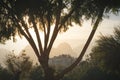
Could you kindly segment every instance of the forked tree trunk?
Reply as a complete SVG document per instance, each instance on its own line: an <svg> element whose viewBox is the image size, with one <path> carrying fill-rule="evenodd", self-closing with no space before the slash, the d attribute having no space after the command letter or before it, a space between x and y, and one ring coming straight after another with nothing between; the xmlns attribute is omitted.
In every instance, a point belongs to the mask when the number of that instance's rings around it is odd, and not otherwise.
<svg viewBox="0 0 120 80"><path fill-rule="evenodd" d="M55 80L54 77L54 72L51 68L47 68L49 69L44 72L45 73L44 78L46 80Z"/></svg>
<svg viewBox="0 0 120 80"><path fill-rule="evenodd" d="M39 61L39 62L41 65L43 69L44 73L43 80L61 80L59 79L55 76L55 70L49 66L48 62L48 58L46 56L42 56Z"/></svg>
<svg viewBox="0 0 120 80"><path fill-rule="evenodd" d="M104 9L98 16L98 17L95 23L91 32L87 41L86 42L85 46L84 46L82 51L80 55L77 59L72 65L67 68L62 72L56 76L54 76L54 70L52 68L48 68L44 73L45 74L44 79L45 80L59 80L64 77L64 75L68 73L70 71L76 66L77 66L77 65L82 59L91 41L94 35L101 20L103 15Z"/></svg>

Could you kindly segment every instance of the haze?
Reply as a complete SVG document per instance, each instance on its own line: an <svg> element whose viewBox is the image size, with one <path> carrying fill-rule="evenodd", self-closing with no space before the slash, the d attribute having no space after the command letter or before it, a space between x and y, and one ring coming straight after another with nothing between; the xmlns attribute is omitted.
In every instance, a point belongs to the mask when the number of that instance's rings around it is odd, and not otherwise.
<svg viewBox="0 0 120 80"><path fill-rule="evenodd" d="M71 44L69 45L73 48L80 46L81 46L80 49L84 46L84 43L88 37L90 32L92 28L90 21L87 21L86 23L85 21L81 27L77 25L75 25L68 30L67 32L62 33L61 32L58 36L53 47L57 47L60 43L65 42L69 44ZM106 17L99 26L97 31L89 48L87 52L88 53L89 53L91 48L94 44L92 44L96 42L94 42L101 34L103 35L107 35L112 34L114 27L115 27L120 24L120 16L118 16L110 15L110 18L106 19ZM18 37L17 42L13 43L12 40L7 41L5 45L1 44L0 43L0 48L2 48L6 49L10 51L14 50L16 54L19 54L21 50L23 50L28 44L28 43L24 38L20 39L18 36L17 39Z"/></svg>

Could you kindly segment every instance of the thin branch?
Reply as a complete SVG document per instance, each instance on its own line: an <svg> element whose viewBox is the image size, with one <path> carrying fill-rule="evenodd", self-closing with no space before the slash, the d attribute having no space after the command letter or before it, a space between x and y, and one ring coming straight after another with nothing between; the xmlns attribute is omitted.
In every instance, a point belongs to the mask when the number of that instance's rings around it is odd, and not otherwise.
<svg viewBox="0 0 120 80"><path fill-rule="evenodd" d="M23 22L25 21L21 20L24 28L25 30L29 36L31 40L31 42L34 46L36 49L38 54L40 54L38 49L37 48L37 47L33 38L29 31L27 25Z"/></svg>
<svg viewBox="0 0 120 80"><path fill-rule="evenodd" d="M46 43L47 31L43 17L41 17L41 21L44 31L43 30L44 34L44 52L46 49Z"/></svg>
<svg viewBox="0 0 120 80"><path fill-rule="evenodd" d="M58 29L59 31L61 28L65 23L72 14L73 14L74 10L73 8L69 13L69 14L64 17L61 22L61 24Z"/></svg>
<svg viewBox="0 0 120 80"><path fill-rule="evenodd" d="M34 41L33 42L32 37L28 36L27 35L19 24L16 22L19 30L20 30L21 34L25 37L33 49L38 58L40 57L39 53ZM15 18L14 17L15 20L13 21L19 21Z"/></svg>
<svg viewBox="0 0 120 80"><path fill-rule="evenodd" d="M40 56L36 46L33 40L31 39L33 38L29 38L31 37L27 35L22 28L19 23L20 22L17 18L16 16L18 15L15 15L14 9L13 11L8 5L5 5L7 4L2 1L1 2L3 3L1 3L3 6L5 8L10 12L12 17L13 17L12 20L17 23L16 26L17 28L18 26L18 30L19 29L21 34L25 37L33 49L38 58L38 60Z"/></svg>
<svg viewBox="0 0 120 80"><path fill-rule="evenodd" d="M41 21L44 31L44 37L45 37L47 33L46 30L45 23L43 17L41 17Z"/></svg>
<svg viewBox="0 0 120 80"><path fill-rule="evenodd" d="M61 14L61 10L57 11L59 12L56 17L56 21L54 30L53 31L53 32L50 42L48 46L48 53L47 53L49 56L50 52L50 51L57 36L59 31L58 28L59 23Z"/></svg>
<svg viewBox="0 0 120 80"><path fill-rule="evenodd" d="M76 61L72 63L74 64L72 64L61 72L61 73L56 76L61 77L65 76L63 75L65 74L72 70L73 68L77 66L77 65L82 59L91 41L96 31L101 20L104 12L104 10L102 10L100 14L99 14L97 19L94 25L90 35L86 43L81 52L79 56L76 60Z"/></svg>
<svg viewBox="0 0 120 80"><path fill-rule="evenodd" d="M48 43L50 36L50 32L51 28L50 23L50 16L48 15L47 21L48 25L47 29L47 33L45 37L45 42L44 47L44 51L46 51L48 44Z"/></svg>
<svg viewBox="0 0 120 80"><path fill-rule="evenodd" d="M41 40L40 36L39 31L35 22L34 16L32 14L31 16L33 20L32 21L34 30L35 30L36 35L37 39L40 52L41 55L43 52L41 41Z"/></svg>
<svg viewBox="0 0 120 80"><path fill-rule="evenodd" d="M58 33L63 25L68 19L72 14L74 11L74 9L72 9L69 13L69 14L65 16L61 22L60 26L59 27L60 15L59 13L56 18L56 22L55 26L52 37L50 41L50 43L48 47L48 52L50 52L50 51L55 40L58 34ZM51 53L49 53L49 54L50 54Z"/></svg>
<svg viewBox="0 0 120 80"><path fill-rule="evenodd" d="M60 21L61 17L61 13L63 8L62 9L63 5L62 7L63 3L62 0L59 0L59 4L58 9L56 15L56 19L54 20L56 20L55 24L55 28L54 28L52 36L49 44L47 49L48 51L47 55L48 54L49 55L54 42L58 34L59 30Z"/></svg>
<svg viewBox="0 0 120 80"><path fill-rule="evenodd" d="M72 9L63 19L61 22L61 23L59 23L60 19L61 14L60 16L61 12L61 9L60 11L56 18L56 22L55 26L52 37L50 41L49 47L48 48L48 52L50 52L50 51L55 40L58 34L58 33L63 25L73 13L74 11L74 9ZM60 24L60 26L58 25ZM49 53L49 54L50 54L51 53Z"/></svg>

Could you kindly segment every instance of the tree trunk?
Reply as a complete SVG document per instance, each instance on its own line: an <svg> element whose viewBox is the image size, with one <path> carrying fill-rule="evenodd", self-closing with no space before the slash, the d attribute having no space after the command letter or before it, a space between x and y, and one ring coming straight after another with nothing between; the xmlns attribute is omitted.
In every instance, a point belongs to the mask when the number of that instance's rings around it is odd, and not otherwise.
<svg viewBox="0 0 120 80"><path fill-rule="evenodd" d="M100 21L101 21L101 19L103 15L104 9L98 16L98 17L91 32L89 37L80 55L77 59L72 65L67 68L62 72L59 74L58 73L56 77L54 74L54 71L55 73L54 69L53 69L49 67L45 70L44 71L45 77L44 75L44 80L59 80L64 77L64 75L68 73L70 71L76 66L77 66L77 65L82 59L91 41L96 31ZM43 67L44 68L47 66Z"/></svg>
<svg viewBox="0 0 120 80"><path fill-rule="evenodd" d="M44 79L42 80L61 80L59 79L55 76L55 70L49 66L48 62L48 58L47 55L42 55L42 57L40 57L39 61L43 69L44 73Z"/></svg>
<svg viewBox="0 0 120 80"><path fill-rule="evenodd" d="M87 41L86 41L85 45L82 50L79 56L76 60L75 62L65 69L59 74L57 76L61 77L60 78L64 77L64 75L71 71L72 69L73 71L73 67L74 69L77 65L82 59L91 41L92 40L95 33L101 20L102 20L102 18L104 11L104 7L102 11L101 9L101 13L99 14L97 19L90 34Z"/></svg>
<svg viewBox="0 0 120 80"><path fill-rule="evenodd" d="M44 70L44 74L46 74L44 76L44 80L60 80L60 78L56 77L55 74L55 70L54 69L49 67L49 68L46 69L48 70Z"/></svg>
<svg viewBox="0 0 120 80"><path fill-rule="evenodd" d="M46 78L43 79L48 80L54 80L54 71L50 68L49 68L43 73L45 73L44 77Z"/></svg>

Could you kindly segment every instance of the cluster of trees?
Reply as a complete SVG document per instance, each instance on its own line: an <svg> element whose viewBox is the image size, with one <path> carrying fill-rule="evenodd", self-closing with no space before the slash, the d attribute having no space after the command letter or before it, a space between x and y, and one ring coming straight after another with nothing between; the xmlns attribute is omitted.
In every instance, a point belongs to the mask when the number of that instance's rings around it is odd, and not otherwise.
<svg viewBox="0 0 120 80"><path fill-rule="evenodd" d="M107 36L101 35L97 41L96 40L96 44L92 49L91 53L89 54L90 58L85 61L83 61L70 73L63 78L63 80L120 80L120 25L117 26L119 27L114 28L114 33L113 35L109 35Z"/></svg>
<svg viewBox="0 0 120 80"><path fill-rule="evenodd" d="M90 54L90 58L91 56L90 60L92 63L93 64L100 67L100 69L103 69L101 70L108 72L106 73L117 74L115 75L120 76L120 60L119 62L120 58L120 26L118 26L118 27L114 29L114 35L106 36L102 36L99 38L100 39L96 41L97 43L95 47L94 46L91 53Z"/></svg>
<svg viewBox="0 0 120 80"><path fill-rule="evenodd" d="M11 54L13 55L9 54L11 55L6 56L5 66L2 66L1 64L0 69L0 80L43 80L43 72L41 66L37 65L38 64L34 65L33 64L33 63L31 59L29 58L31 57L29 57L24 54L20 55L22 56L18 56Z"/></svg>
<svg viewBox="0 0 120 80"><path fill-rule="evenodd" d="M41 65L45 75L44 76L44 80L59 80L64 77L65 73L66 74L74 68L82 59L93 37L100 22L101 21L102 21L104 14L106 14L110 12L116 13L119 12L120 4L120 0L24 0L26 1L20 0L1 0L0 3L0 42L4 43L7 40L12 38L14 42L16 39L15 35L16 36L19 35L20 37L24 36L29 43L33 49L38 60ZM54 42L59 32L64 31L65 31L71 26L73 22L77 24L81 25L84 20L90 20L88 19L92 19L93 26L93 30L92 30L90 35L81 53L74 63L69 66L62 71L56 74L54 69L50 67L50 66L49 63L48 65L50 52ZM37 44L34 40L30 32L30 29L33 29L36 36ZM44 35L44 43L41 42L41 35L40 31L43 31ZM54 27L54 29L52 32L51 27Z"/></svg>
<svg viewBox="0 0 120 80"><path fill-rule="evenodd" d="M93 48L91 53L90 54L90 58L78 64L76 68L72 71L63 77L61 80L96 80L120 80L120 61L119 63L120 55L120 26L117 27L119 28L115 28L114 31L114 35L107 36L103 36L103 35L96 41L96 45ZM29 57L28 57L24 54L20 55L22 56L18 56L12 55L8 56L6 62L6 68L0 67L0 80L42 80L44 79L44 75L42 67L39 65L32 65L32 62ZM58 60L62 59L62 61L64 61L63 59L66 59L67 56L69 62L69 59L73 61L70 62L74 62L75 58L71 57L68 55L60 55L62 56L55 57L51 60L55 62L54 60ZM60 71L62 70L63 66L61 67L57 65L57 70ZM55 68L55 66L50 66L54 68ZM50 64L52 65L52 63ZM62 65L64 65L63 63ZM65 65L64 67L66 67ZM57 71L56 72L57 74Z"/></svg>
<svg viewBox="0 0 120 80"><path fill-rule="evenodd" d="M28 80L26 79L28 75L29 76L28 72L29 74L31 67L32 69L32 60L31 62L30 58L23 54L24 55L18 56L17 56L13 54L6 56L6 60L4 64L6 65L2 67L1 65L0 74L0 80Z"/></svg>

